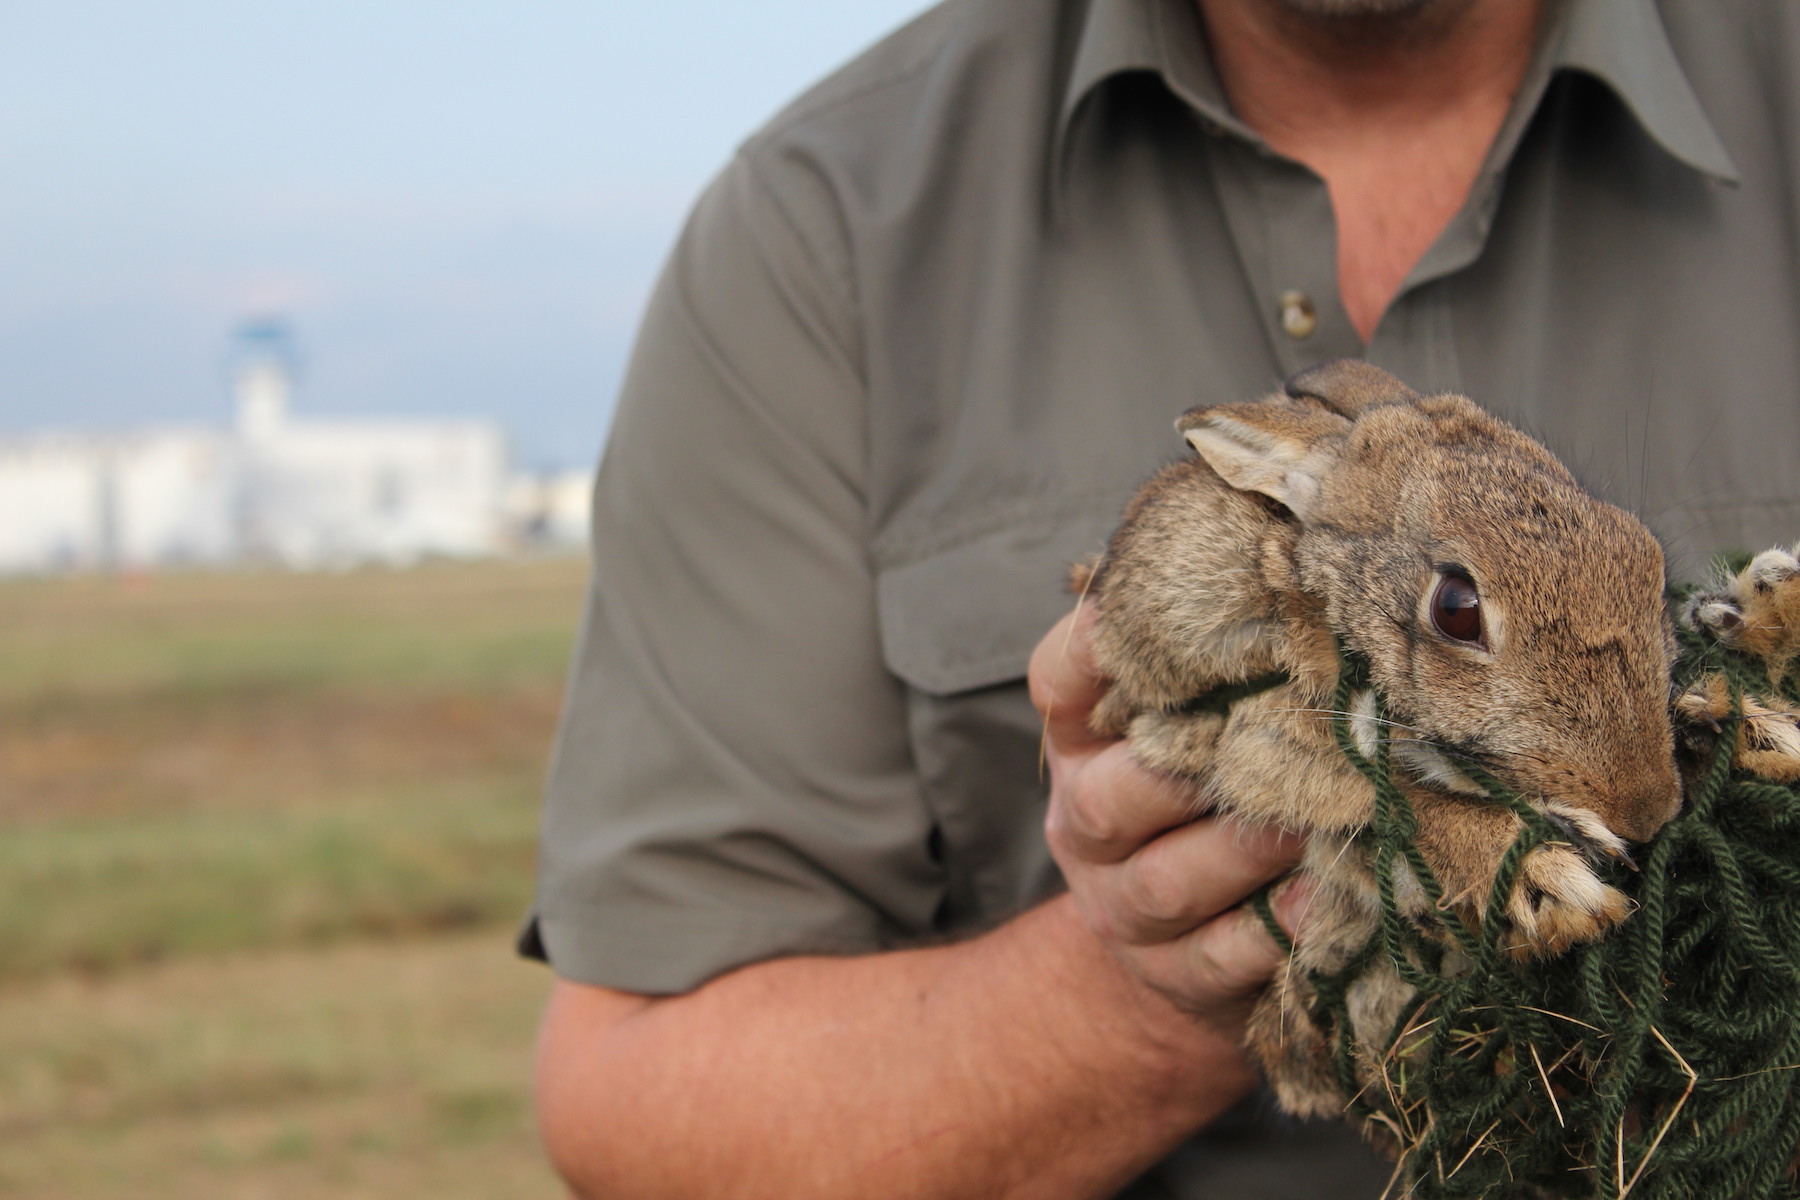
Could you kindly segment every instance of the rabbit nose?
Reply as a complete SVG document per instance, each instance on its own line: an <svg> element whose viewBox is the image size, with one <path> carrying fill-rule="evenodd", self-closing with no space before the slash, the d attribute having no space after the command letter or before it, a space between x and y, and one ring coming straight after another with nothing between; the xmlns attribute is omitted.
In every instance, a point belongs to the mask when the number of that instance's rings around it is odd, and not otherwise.
<svg viewBox="0 0 1800 1200"><path fill-rule="evenodd" d="M1607 820L1608 827L1618 836L1633 845L1641 847L1650 842L1666 823L1676 815L1680 807L1680 793L1678 787L1669 793L1661 791L1628 803L1619 815Z"/></svg>
<svg viewBox="0 0 1800 1200"><path fill-rule="evenodd" d="M1681 782L1671 754L1666 764L1661 762L1646 763L1619 782L1608 802L1599 806L1608 827L1615 835L1639 846L1647 844L1680 809L1682 796Z"/></svg>

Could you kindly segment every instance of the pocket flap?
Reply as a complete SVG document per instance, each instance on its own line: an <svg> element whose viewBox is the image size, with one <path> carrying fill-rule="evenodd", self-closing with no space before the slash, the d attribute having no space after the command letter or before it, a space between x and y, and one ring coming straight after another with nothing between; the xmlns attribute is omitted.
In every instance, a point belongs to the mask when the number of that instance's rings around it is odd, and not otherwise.
<svg viewBox="0 0 1800 1200"><path fill-rule="evenodd" d="M1109 514L1009 527L879 572L877 592L883 652L890 668L909 685L929 693L943 694L989 686L1025 677L1030 653L1049 628L1074 604L1065 587L1069 566L1102 550L1117 517Z"/></svg>

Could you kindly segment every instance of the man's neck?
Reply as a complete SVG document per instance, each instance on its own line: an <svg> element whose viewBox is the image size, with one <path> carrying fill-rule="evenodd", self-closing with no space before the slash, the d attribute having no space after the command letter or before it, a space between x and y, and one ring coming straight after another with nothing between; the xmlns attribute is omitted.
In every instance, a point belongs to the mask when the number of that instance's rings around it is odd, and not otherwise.
<svg viewBox="0 0 1800 1200"><path fill-rule="evenodd" d="M1353 323L1366 341L1411 269L1462 206L1531 62L1544 0L1424 0L1405 11L1363 17L1309 12L1330 6L1329 0L1198 0L1218 76L1235 112L1276 150L1314 169L1330 187L1338 224L1340 293Z"/></svg>

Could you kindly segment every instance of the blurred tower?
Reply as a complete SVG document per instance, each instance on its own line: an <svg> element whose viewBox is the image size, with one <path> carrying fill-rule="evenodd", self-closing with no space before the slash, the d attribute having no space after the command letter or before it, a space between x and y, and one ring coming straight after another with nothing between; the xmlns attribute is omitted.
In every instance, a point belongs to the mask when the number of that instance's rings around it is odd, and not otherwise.
<svg viewBox="0 0 1800 1200"><path fill-rule="evenodd" d="M282 501L278 461L280 437L286 427L297 362L293 336L286 322L273 316L244 322L232 336L227 367L236 404L237 474L232 522L239 556L251 561L266 561L275 553L273 523Z"/></svg>
<svg viewBox="0 0 1800 1200"><path fill-rule="evenodd" d="M239 436L250 442L266 441L285 425L297 362L291 332L284 321L271 318L246 322L233 337L230 369L232 386L237 406L236 425Z"/></svg>

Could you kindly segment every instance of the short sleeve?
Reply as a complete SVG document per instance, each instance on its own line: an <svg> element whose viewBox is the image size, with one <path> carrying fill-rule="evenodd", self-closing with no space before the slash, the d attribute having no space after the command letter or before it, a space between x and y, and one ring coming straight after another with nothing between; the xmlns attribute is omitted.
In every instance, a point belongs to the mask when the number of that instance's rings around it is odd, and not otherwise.
<svg viewBox="0 0 1800 1200"><path fill-rule="evenodd" d="M929 930L944 884L930 853L931 820L910 760L904 690L881 660L864 496L867 417L848 253L828 188L794 164L759 167L741 154L701 199L650 301L598 477L594 505L594 565L583 628L548 786L537 898L520 945L570 979L644 993L682 992L738 965L780 955L869 951Z"/></svg>

